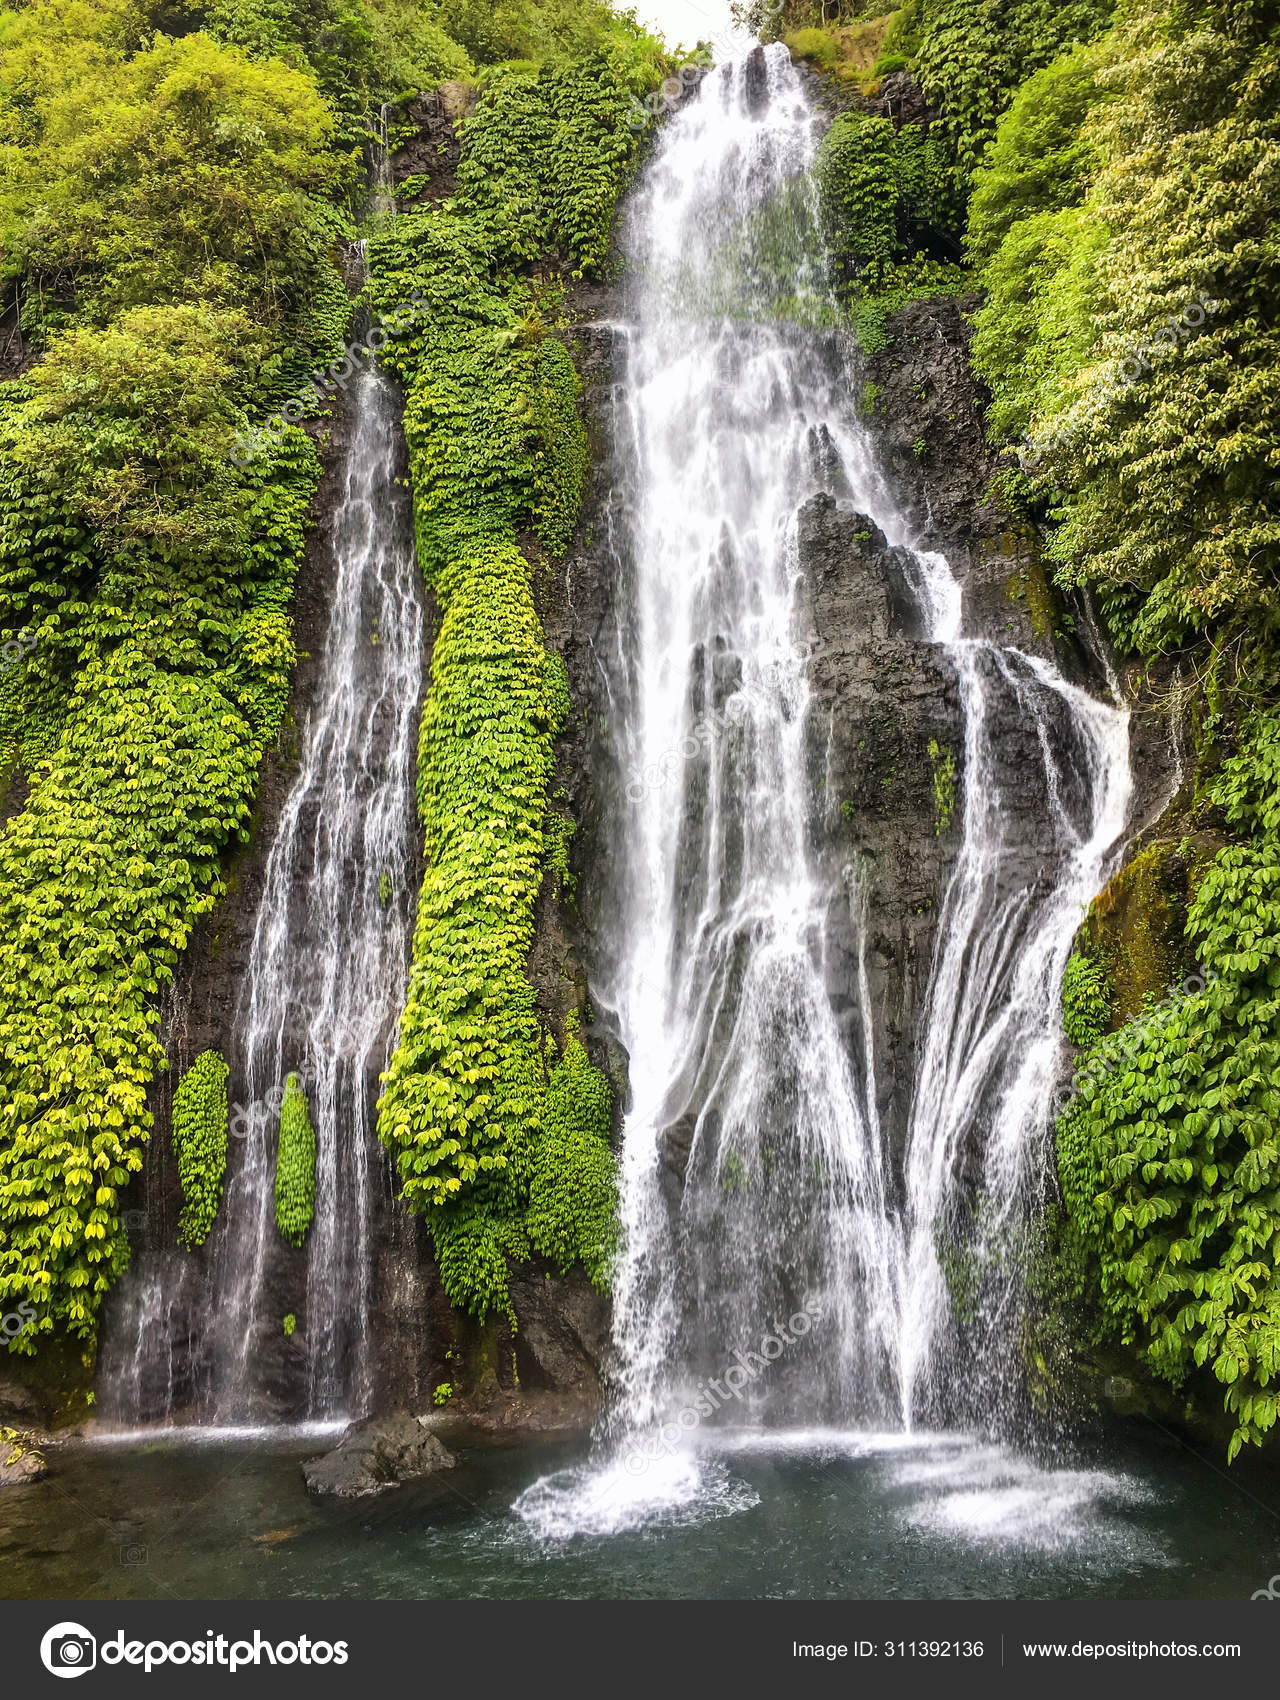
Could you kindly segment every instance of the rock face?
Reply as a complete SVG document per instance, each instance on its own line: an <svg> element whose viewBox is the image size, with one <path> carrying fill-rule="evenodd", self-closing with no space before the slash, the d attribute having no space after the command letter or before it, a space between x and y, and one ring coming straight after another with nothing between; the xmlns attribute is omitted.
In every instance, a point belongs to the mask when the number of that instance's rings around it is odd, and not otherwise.
<svg viewBox="0 0 1280 1700"><path fill-rule="evenodd" d="M877 1049L875 1061L879 1115L894 1150L903 1145L910 1102L911 1053L928 979L936 922L959 831L957 811L938 810L939 774L948 771L957 794L963 782L963 751L957 732L961 713L954 672L944 651L920 638L917 609L908 589L905 551L890 547L870 518L840 508L829 495L817 495L801 509L799 535L804 632L809 650L812 763L825 777L826 808L813 826L813 844L825 864L832 896L826 929L831 994L851 1049L865 1067L858 1003L860 961L865 960Z"/></svg>
<svg viewBox="0 0 1280 1700"><path fill-rule="evenodd" d="M350 1428L335 1449L300 1466L309 1492L315 1496L345 1499L365 1497L452 1468L457 1461L433 1431L436 1417L399 1414L369 1419Z"/></svg>

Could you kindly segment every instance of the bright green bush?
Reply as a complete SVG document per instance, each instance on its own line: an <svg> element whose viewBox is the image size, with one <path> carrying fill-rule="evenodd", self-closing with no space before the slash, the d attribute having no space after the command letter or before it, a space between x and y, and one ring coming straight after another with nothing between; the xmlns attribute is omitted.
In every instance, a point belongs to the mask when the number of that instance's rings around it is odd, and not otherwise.
<svg viewBox="0 0 1280 1700"><path fill-rule="evenodd" d="M229 1117L227 1095L228 1066L216 1049L203 1052L185 1073L172 1097L171 1134L184 1201L178 1229L179 1242L191 1248L203 1245L214 1222L220 1204L227 1161Z"/></svg>
<svg viewBox="0 0 1280 1700"><path fill-rule="evenodd" d="M1068 959L1064 973L1062 992L1064 1032L1072 1044L1083 1047L1093 1044L1105 1034L1110 1024L1111 1006L1108 974L1104 965L1083 954L1077 948Z"/></svg>
<svg viewBox="0 0 1280 1700"><path fill-rule="evenodd" d="M1108 86L1100 76L1114 54L1115 36L1110 34L1065 53L1023 83L1004 116L973 180L965 242L971 260L978 265L990 262L1015 223L1036 213L1054 213L1083 201L1096 159L1092 133L1085 130L1085 118L1110 95Z"/></svg>
<svg viewBox="0 0 1280 1700"><path fill-rule="evenodd" d="M542 1132L533 1145L527 1227L532 1248L556 1262L563 1272L579 1262L598 1289L606 1290L618 1243L616 1163L609 1144L612 1098L608 1080L590 1062L579 1035L579 1022L576 1014L566 1022L564 1051L551 1067L545 1097Z"/></svg>
<svg viewBox="0 0 1280 1700"><path fill-rule="evenodd" d="M70 272L98 322L122 308L144 303L213 300L250 309L259 318L279 319L311 290L319 270L331 264L311 200L336 186L337 164L329 149L333 121L312 79L275 61L257 62L198 33L177 40L158 35L153 46L132 56L99 55L70 81L38 37L22 42L15 71L22 87L0 103L0 121L19 136L0 197L0 235L10 272L18 270L54 291ZM37 5L29 29L37 29L42 10Z"/></svg>
<svg viewBox="0 0 1280 1700"><path fill-rule="evenodd" d="M530 1188L539 1176L538 1234L552 1256L578 1257L602 1279L614 1200L612 1169L579 1123L561 1116L565 1079L551 1092L542 1026L526 971L537 897L560 840L544 836L554 737L568 708L563 662L547 655L533 597L532 570L515 539L531 527L552 552L566 547L576 522L587 464L574 375L565 346L549 336L542 298L523 276L508 269L558 248L568 261L590 269L604 260L615 201L634 151L628 86L603 60L542 70L508 69L488 80L481 106L465 126L457 192L449 208L403 217L371 240L372 294L384 314L417 293L427 308L387 355L404 381L419 553L443 609L419 743L419 799L428 867L419 901L409 995L379 1109L379 1133L395 1156L404 1196L430 1223L443 1284L451 1300L481 1317L509 1309L508 1260L535 1249ZM578 1197L569 1181L575 1153L584 1160Z"/></svg>
<svg viewBox="0 0 1280 1700"><path fill-rule="evenodd" d="M316 1138L310 1117L307 1098L298 1075L292 1072L287 1078L282 1103L274 1187L276 1224L281 1235L292 1246L300 1248L313 1220L315 1197Z"/></svg>

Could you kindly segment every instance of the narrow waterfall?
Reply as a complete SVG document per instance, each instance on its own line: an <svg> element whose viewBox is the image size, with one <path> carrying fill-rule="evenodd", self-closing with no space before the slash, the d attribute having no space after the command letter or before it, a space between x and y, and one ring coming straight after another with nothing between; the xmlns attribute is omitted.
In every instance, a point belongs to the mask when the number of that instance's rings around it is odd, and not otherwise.
<svg viewBox="0 0 1280 1700"><path fill-rule="evenodd" d="M1018 1282L996 1280L984 1300L982 1364L964 1372L946 1349L950 1306L938 1253L940 1235L963 1245L974 1267L1010 1256L1027 1200L1051 1165L1049 1139L1054 1095L1064 1072L1058 1002L1066 959L1084 910L1105 881L1125 829L1131 796L1127 712L1067 682L1046 661L962 635L960 588L940 555L918 555L918 590L932 640L945 645L957 669L964 719L963 840L940 915L929 999L919 1041L906 1163L906 1213L898 1368L904 1419L974 1418L1000 1396L1001 1357L1009 1345L1006 1312L1017 1305ZM1037 799L1044 861L1030 880L1011 843L1014 788ZM1015 788L999 753L1000 728L1013 720L1032 726L1042 765L1038 774L1019 774ZM981 1155L976 1209L966 1217L957 1179L967 1146ZM954 1383L968 1380L968 1397L957 1397Z"/></svg>
<svg viewBox="0 0 1280 1700"><path fill-rule="evenodd" d="M225 1195L213 1234L200 1257L146 1258L123 1286L106 1342L103 1379L113 1405L105 1415L123 1424L182 1412L223 1426L279 1415L321 1420L363 1414L374 1392L370 1331L374 1210L383 1182L375 1130L376 1099L407 982L415 889L415 732L422 677L425 623L394 383L366 358L351 381L348 436L332 530L333 587L314 697L299 736L298 763L267 856L246 978L238 990L230 1052L231 1146ZM284 1083L291 1072L301 1078L316 1136L315 1215L301 1252L286 1249L275 1225L274 1174ZM386 210L385 111L374 149L374 211ZM295 1331L284 1340L284 1308L295 1314Z"/></svg>
<svg viewBox="0 0 1280 1700"><path fill-rule="evenodd" d="M301 767L283 812L269 858L247 979L237 1008L236 1033L247 1103L262 1110L250 1117L243 1159L228 1188L214 1269L218 1292L214 1385L216 1415L229 1421L250 1411L261 1332L280 1327L280 1318L265 1313L266 1271L278 1245L272 1187L281 1085L291 1070L301 1075L317 1137L316 1208L306 1246L305 1310L298 1318L307 1357L307 1413L314 1416L360 1413L369 1400L370 1227L376 1153L374 1106L408 975L412 909L414 726L420 688L424 624L407 491L393 482L399 467L398 404L392 383L372 364L357 379L345 490L336 516L334 540L338 569L318 693L303 734Z"/></svg>
<svg viewBox="0 0 1280 1700"><path fill-rule="evenodd" d="M822 127L785 48L779 45L720 66L666 126L631 203L625 238L632 282L619 393L618 426L634 464L619 556L624 677L612 683L622 742L617 862L626 872L598 989L617 1014L633 1083L623 1157L624 1253L615 1288L616 1396L607 1428L615 1447L686 1410L711 1423L894 1426L973 1415L949 1387L949 1308L938 1256L939 1235L954 1234L972 1254L1018 1223L1047 1170L1050 1101L1063 1067L1057 988L1072 936L1125 827L1130 791L1126 714L1062 679L1048 662L962 633L961 587L943 557L918 549L882 477L856 411L824 284L811 167ZM855 1007L854 1043L837 1019L823 938L832 877L812 851L812 824L836 804L824 795L799 613L798 510L818 491L875 521L902 563L902 594L954 674L963 718L963 834L940 917L925 1014L913 1051L907 1148L893 1152L876 1113L877 1033L864 968L841 995ZM741 1354L759 1354L764 1339L783 1341L771 1365L722 1408L703 1392ZM1039 772L1009 775L996 732L1013 717L1039 754ZM1016 795L1035 818L1033 854L1009 830ZM993 1303L1017 1307L1012 1287Z"/></svg>

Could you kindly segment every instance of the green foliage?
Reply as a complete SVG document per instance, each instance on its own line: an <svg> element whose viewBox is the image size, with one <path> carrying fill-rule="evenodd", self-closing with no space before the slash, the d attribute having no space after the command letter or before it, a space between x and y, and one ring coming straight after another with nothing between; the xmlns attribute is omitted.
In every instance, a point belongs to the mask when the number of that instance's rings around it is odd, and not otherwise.
<svg viewBox="0 0 1280 1700"><path fill-rule="evenodd" d="M563 1271L580 1262L597 1289L606 1290L618 1240L616 1163L609 1145L612 1096L607 1078L589 1062L575 1015L566 1022L564 1050L551 1068L544 1101L541 1134L534 1143L526 1225L533 1249L552 1259Z"/></svg>
<svg viewBox="0 0 1280 1700"><path fill-rule="evenodd" d="M306 1095L298 1075L292 1072L287 1078L281 1111L274 1189L276 1225L281 1235L292 1246L301 1247L312 1222L315 1196L316 1137L311 1121Z"/></svg>
<svg viewBox="0 0 1280 1700"><path fill-rule="evenodd" d="M479 65L496 65L508 59L532 62L573 60L594 55L607 55L621 75L651 66L658 70L660 45L627 14L619 14L593 0L498 0L443 0L437 17L449 36L464 47Z"/></svg>
<svg viewBox="0 0 1280 1700"><path fill-rule="evenodd" d="M890 120L845 112L835 119L820 145L815 167L827 247L840 278L858 279L869 289L883 288L889 266L922 251L953 222L955 199L951 169L940 137L916 124L903 125L896 133Z"/></svg>
<svg viewBox="0 0 1280 1700"><path fill-rule="evenodd" d="M1075 43L1090 40L1108 25L1113 0L952 0L923 0L919 12L919 35L915 53L915 73L929 101L942 109L942 122L961 171L967 175L979 163L995 131L997 119L1020 84Z"/></svg>
<svg viewBox="0 0 1280 1700"><path fill-rule="evenodd" d="M971 360L993 392L988 426L998 439L1015 439L1033 430L1056 431L1067 385L1088 358L1093 340L1098 284L1096 264L1106 240L1105 230L1086 206L1035 213L1015 223L981 275L988 297L976 317Z"/></svg>
<svg viewBox="0 0 1280 1700"><path fill-rule="evenodd" d="M433 1404L438 1408L448 1403L454 1392L452 1384L448 1382L442 1382L433 1389Z"/></svg>
<svg viewBox="0 0 1280 1700"><path fill-rule="evenodd" d="M1015 223L1037 213L1052 213L1080 204L1087 190L1089 174L1095 163L1092 135L1084 130L1085 119L1111 92L1100 78L1114 51L1114 36L1108 35L1066 53L1029 78L1018 90L973 180L965 242L972 262L981 265L990 261Z"/></svg>
<svg viewBox="0 0 1280 1700"><path fill-rule="evenodd" d="M541 451L533 508L535 527L540 542L554 556L562 555L569 544L583 500L589 464L587 437L578 406L580 382L566 347L554 337L546 337L536 352L533 369L535 424Z"/></svg>
<svg viewBox="0 0 1280 1700"><path fill-rule="evenodd" d="M815 28L805 28L786 37L786 45L794 57L811 63L819 70L828 71L834 68L838 55L835 40L827 31Z"/></svg>
<svg viewBox="0 0 1280 1700"><path fill-rule="evenodd" d="M289 1313L284 1316L282 1323L282 1328L284 1336L288 1338L292 1336L296 1330L297 1321L295 1313Z"/></svg>
<svg viewBox="0 0 1280 1700"><path fill-rule="evenodd" d="M1259 717L1239 755L1227 762L1212 795L1243 839L1219 853L1200 882L1188 915L1188 933L1199 951L1209 983L1176 1003L1160 1021L1134 1024L1135 1045L1125 1045L1128 1029L1101 1038L1080 1062L1076 1096L1058 1122L1058 1154L1064 1197L1095 1266L1105 1308L1124 1338L1141 1343L1156 1372L1176 1382L1195 1365L1210 1364L1237 1424L1230 1451L1261 1439L1276 1421L1280 1392L1280 1091L1280 717Z"/></svg>
<svg viewBox="0 0 1280 1700"><path fill-rule="evenodd" d="M464 145L457 175L457 201L500 264L529 263L555 252L589 275L597 275L606 255L616 200L638 140L631 124L631 92L606 57L530 68L510 67L494 72L486 83L486 97L461 127Z"/></svg>
<svg viewBox="0 0 1280 1700"><path fill-rule="evenodd" d="M221 1201L228 1149L227 1063L215 1049L202 1053L184 1074L173 1096L171 1130L184 1201L178 1228L178 1240L190 1249L202 1245L211 1229Z"/></svg>
<svg viewBox="0 0 1280 1700"><path fill-rule="evenodd" d="M548 795L554 737L569 707L563 662L547 656L533 598L532 572L515 539L530 527L552 553L564 550L575 523L587 464L575 375L565 346L547 333L538 292L515 268L556 250L566 263L590 268L603 262L615 201L634 150L628 87L606 58L535 68L506 68L486 80L484 98L463 129L457 192L448 206L402 217L370 242L373 300L384 314L417 293L426 308L386 355L403 379L420 558L443 608L419 741L419 801L428 867L419 900L409 994L379 1109L379 1134L395 1155L404 1196L431 1224L442 1281L451 1300L481 1317L510 1309L507 1260L538 1247L564 1263L578 1257L597 1280L607 1267L613 1200L612 1160L595 1138L587 1108L572 1108L588 1077L577 1036L567 1033L565 1057L549 1066L526 964L547 855ZM550 862L565 845L553 826Z"/></svg>
<svg viewBox="0 0 1280 1700"><path fill-rule="evenodd" d="M1067 961L1062 986L1063 1028L1069 1041L1076 1046L1085 1047L1094 1044L1106 1033L1110 1025L1111 1005L1109 977L1105 965L1085 954L1077 947Z"/></svg>
<svg viewBox="0 0 1280 1700"><path fill-rule="evenodd" d="M1198 641L1254 643L1273 628L1280 528L1272 500L1280 423L1280 344L1267 307L1279 284L1280 59L1263 20L1251 11L1205 3L1169 22L1153 0L1142 0L1097 50L1096 97L1090 94L1090 56L1072 56L1045 85L1049 111L1042 131L1030 122L1030 107L1012 111L991 156L995 177L977 234L988 294L974 343L974 360L996 394L992 421L1006 438L1028 433L1045 462L1041 483L1058 494L1061 524L1050 546L1064 582L1094 584L1117 643L1151 652ZM1082 101L1087 110L1074 143L1067 132Z"/></svg>
<svg viewBox="0 0 1280 1700"><path fill-rule="evenodd" d="M30 288L62 298L70 287L98 322L121 308L147 303L208 300L250 308L256 317L275 321L300 304L330 260L312 199L336 185L331 117L311 79L276 62L255 62L199 33L174 39L159 35L147 50L132 55L97 53L74 74L49 52L45 6L0 15L0 44L7 46L5 83L0 86L0 133L9 144L9 168L0 197L0 237L8 273L23 272Z"/></svg>

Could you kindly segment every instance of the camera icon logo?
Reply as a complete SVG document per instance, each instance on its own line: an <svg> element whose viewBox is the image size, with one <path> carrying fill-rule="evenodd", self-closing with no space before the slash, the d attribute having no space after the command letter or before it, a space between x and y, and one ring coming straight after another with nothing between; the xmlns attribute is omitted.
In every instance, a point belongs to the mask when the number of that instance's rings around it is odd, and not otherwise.
<svg viewBox="0 0 1280 1700"><path fill-rule="evenodd" d="M95 1667L97 1660L96 1638L82 1625L72 1622L60 1622L49 1629L42 1638L40 1650L42 1662L51 1674L64 1678L76 1677Z"/></svg>

